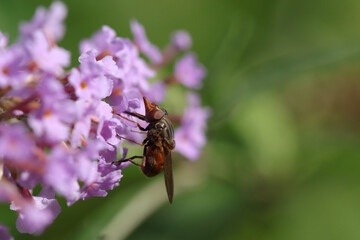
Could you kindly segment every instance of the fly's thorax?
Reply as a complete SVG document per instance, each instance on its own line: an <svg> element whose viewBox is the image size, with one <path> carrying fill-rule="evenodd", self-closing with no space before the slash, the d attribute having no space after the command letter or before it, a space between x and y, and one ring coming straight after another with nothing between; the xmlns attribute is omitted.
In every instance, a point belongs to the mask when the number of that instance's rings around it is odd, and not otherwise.
<svg viewBox="0 0 360 240"><path fill-rule="evenodd" d="M164 140L167 142L173 142L174 136L174 131L173 127L171 123L167 118L163 117L163 118L156 122L152 123L149 124L147 128L148 130L147 135L148 145L162 145Z"/></svg>
<svg viewBox="0 0 360 240"><path fill-rule="evenodd" d="M174 137L174 130L172 125L170 121L170 120L165 117L164 117L154 125L155 129L160 133L161 137L165 138L169 140L172 140Z"/></svg>

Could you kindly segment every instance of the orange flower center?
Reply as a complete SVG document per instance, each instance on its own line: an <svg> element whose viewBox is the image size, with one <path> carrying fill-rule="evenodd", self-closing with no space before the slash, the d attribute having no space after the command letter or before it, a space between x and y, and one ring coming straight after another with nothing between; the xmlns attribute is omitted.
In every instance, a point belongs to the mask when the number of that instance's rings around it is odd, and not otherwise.
<svg viewBox="0 0 360 240"><path fill-rule="evenodd" d="M50 117L52 113L51 110L46 110L44 113L44 117Z"/></svg>
<svg viewBox="0 0 360 240"><path fill-rule="evenodd" d="M2 69L2 73L5 75L8 75L9 73L9 69L5 67L5 68Z"/></svg>
<svg viewBox="0 0 360 240"><path fill-rule="evenodd" d="M82 89L85 89L87 86L85 82L83 80L80 85Z"/></svg>

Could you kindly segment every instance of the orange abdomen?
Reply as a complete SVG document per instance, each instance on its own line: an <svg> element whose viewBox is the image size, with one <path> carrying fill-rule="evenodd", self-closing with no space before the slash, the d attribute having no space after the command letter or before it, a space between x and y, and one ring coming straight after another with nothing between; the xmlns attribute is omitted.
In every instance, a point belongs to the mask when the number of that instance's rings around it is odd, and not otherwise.
<svg viewBox="0 0 360 240"><path fill-rule="evenodd" d="M142 172L148 177L152 177L158 174L162 171L163 167L164 159L164 155L157 146L145 146L143 158L142 162L141 167Z"/></svg>

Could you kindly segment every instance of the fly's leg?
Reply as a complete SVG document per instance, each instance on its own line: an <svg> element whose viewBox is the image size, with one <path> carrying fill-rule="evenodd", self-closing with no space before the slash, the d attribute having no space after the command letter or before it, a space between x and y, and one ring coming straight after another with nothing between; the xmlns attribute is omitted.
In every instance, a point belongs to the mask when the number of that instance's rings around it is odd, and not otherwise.
<svg viewBox="0 0 360 240"><path fill-rule="evenodd" d="M117 134L118 137L124 139L128 141L136 144L140 146L144 146L144 141L143 143L139 143L131 139L121 136Z"/></svg>
<svg viewBox="0 0 360 240"><path fill-rule="evenodd" d="M147 129L143 128L140 124L122 115L114 112L113 114L118 116L131 122L135 123L139 129L143 131L147 131ZM145 117L143 115L136 113L137 114L139 115L135 115L135 113L134 114L129 112L124 112L126 113L133 116L137 117L142 120L145 120Z"/></svg>
<svg viewBox="0 0 360 240"><path fill-rule="evenodd" d="M145 138L142 143L139 143L131 139L126 138L117 134L118 137L126 140L136 144L140 146L144 146L148 141L148 138Z"/></svg>
<svg viewBox="0 0 360 240"><path fill-rule="evenodd" d="M129 131L141 134L148 134L145 132L143 132L132 130Z"/></svg>
<svg viewBox="0 0 360 240"><path fill-rule="evenodd" d="M141 120L146 121L145 118L145 116L141 114L134 112L130 112L126 111L123 113L125 113L138 118Z"/></svg>
<svg viewBox="0 0 360 240"><path fill-rule="evenodd" d="M121 163L129 161L130 162L135 165L139 166L140 167L141 165L133 161L133 159L139 158L143 158L143 156L135 156L125 159L117 161L112 162L112 164L115 164L120 165Z"/></svg>

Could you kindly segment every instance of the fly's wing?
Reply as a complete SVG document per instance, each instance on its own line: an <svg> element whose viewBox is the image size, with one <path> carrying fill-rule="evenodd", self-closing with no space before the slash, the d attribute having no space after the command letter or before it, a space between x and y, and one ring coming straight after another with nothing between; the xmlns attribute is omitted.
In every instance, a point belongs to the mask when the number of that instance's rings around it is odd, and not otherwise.
<svg viewBox="0 0 360 240"><path fill-rule="evenodd" d="M165 182L168 198L170 203L172 203L174 192L174 183L173 179L172 162L171 151L167 150L165 153L165 159L163 167L164 167L164 174Z"/></svg>

